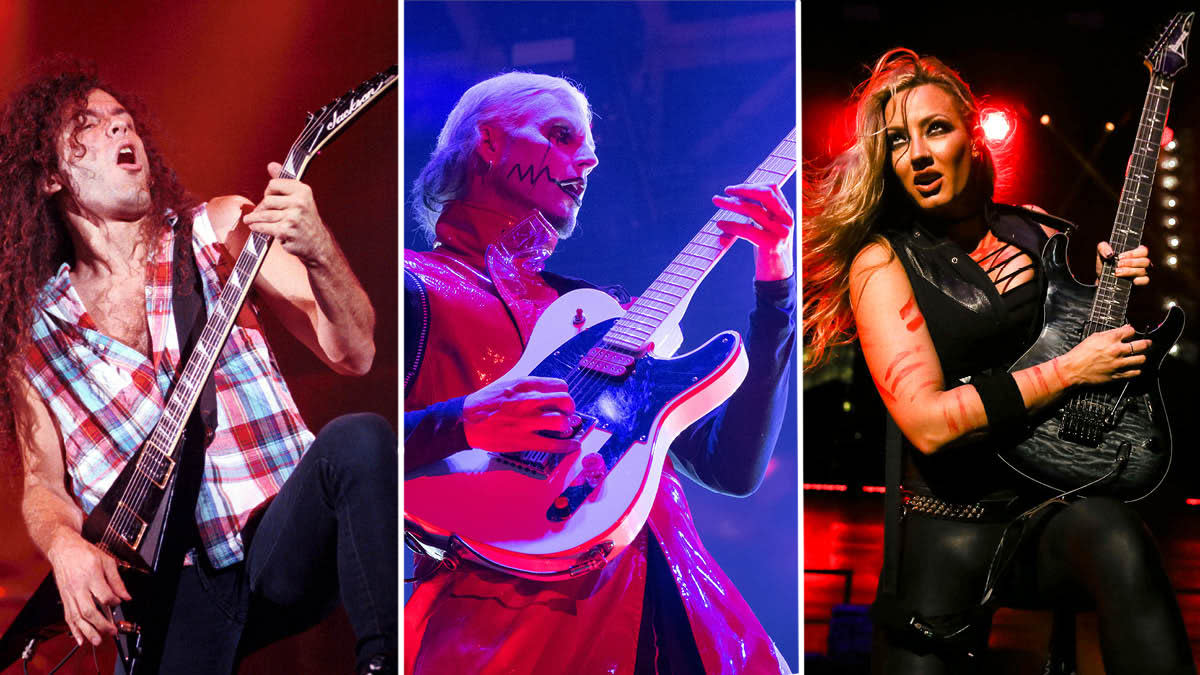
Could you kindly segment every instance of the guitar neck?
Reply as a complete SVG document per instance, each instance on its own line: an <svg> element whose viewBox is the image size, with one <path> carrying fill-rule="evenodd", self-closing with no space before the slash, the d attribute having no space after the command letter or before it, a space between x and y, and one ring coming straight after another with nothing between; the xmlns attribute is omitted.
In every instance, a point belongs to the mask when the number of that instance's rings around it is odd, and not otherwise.
<svg viewBox="0 0 1200 675"><path fill-rule="evenodd" d="M744 216L722 209L717 211L621 318L617 320L604 339L608 343L633 351L643 351L664 326L672 326L677 323L696 289L736 240L724 236L717 223L724 220L746 220ZM794 129L750 175L746 182L784 185L796 171L796 143Z"/></svg>
<svg viewBox="0 0 1200 675"><path fill-rule="evenodd" d="M151 492L147 482L161 487L173 468L180 452L182 432L217 361L273 240L269 235L251 231L227 280L157 424L137 456L138 474L128 485L121 502L135 511ZM279 178L300 179L312 158L362 113L376 103L383 94L397 83L398 67L393 65L314 113L310 113L304 130L289 150Z"/></svg>
<svg viewBox="0 0 1200 675"><path fill-rule="evenodd" d="M167 458L175 460L180 447L178 441L237 318L273 239L270 235L253 232L248 238L211 312L158 423L145 445L140 462L152 463L148 468L156 467Z"/></svg>
<svg viewBox="0 0 1200 675"><path fill-rule="evenodd" d="M1159 150L1174 82L1156 73L1152 73L1129 164L1122 189L1112 232L1109 240L1116 254L1136 248L1140 244L1150 203L1159 154ZM1090 334L1124 325L1132 283L1130 279L1115 277L1115 260L1103 262L1087 330Z"/></svg>

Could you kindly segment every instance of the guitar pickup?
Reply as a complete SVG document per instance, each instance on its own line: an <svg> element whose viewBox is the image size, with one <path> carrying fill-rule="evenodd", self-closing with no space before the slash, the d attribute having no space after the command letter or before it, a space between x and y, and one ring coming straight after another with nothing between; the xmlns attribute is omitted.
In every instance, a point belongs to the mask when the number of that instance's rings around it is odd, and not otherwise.
<svg viewBox="0 0 1200 675"><path fill-rule="evenodd" d="M130 549L137 550L147 528L147 523L123 502L118 502L118 506L107 528L119 537Z"/></svg>
<svg viewBox="0 0 1200 675"><path fill-rule="evenodd" d="M634 356L615 351L601 346L592 348L578 363L581 367L615 377L620 377L632 372L636 360Z"/></svg>
<svg viewBox="0 0 1200 675"><path fill-rule="evenodd" d="M167 483L175 466L175 462L171 457L158 453L145 455L138 463L138 470L160 489L165 489Z"/></svg>

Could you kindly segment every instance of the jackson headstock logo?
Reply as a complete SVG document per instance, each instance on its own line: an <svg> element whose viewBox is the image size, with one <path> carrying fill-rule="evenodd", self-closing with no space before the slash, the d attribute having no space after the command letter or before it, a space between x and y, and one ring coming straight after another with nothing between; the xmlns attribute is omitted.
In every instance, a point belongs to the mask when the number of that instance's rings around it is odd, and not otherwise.
<svg viewBox="0 0 1200 675"><path fill-rule="evenodd" d="M380 89L380 85L376 85L370 89L361 96L351 100L349 106L342 112L335 112L333 120L326 125L326 131L332 131L339 126L355 113L359 109L373 98Z"/></svg>

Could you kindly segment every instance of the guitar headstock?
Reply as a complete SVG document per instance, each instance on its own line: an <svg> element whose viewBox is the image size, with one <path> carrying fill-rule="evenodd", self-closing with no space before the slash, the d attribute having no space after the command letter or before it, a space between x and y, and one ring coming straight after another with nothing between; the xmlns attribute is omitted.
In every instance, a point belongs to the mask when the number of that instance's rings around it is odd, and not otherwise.
<svg viewBox="0 0 1200 675"><path fill-rule="evenodd" d="M1194 12L1178 12L1151 47L1145 57L1145 64L1153 73L1169 79L1174 78L1187 64L1187 43L1190 33Z"/></svg>
<svg viewBox="0 0 1200 675"><path fill-rule="evenodd" d="M321 148L332 140L397 82L398 76L398 67L394 65L365 81L357 87L327 104L315 112L309 113L308 120L303 132L291 148L283 165L282 178L300 178L309 162Z"/></svg>

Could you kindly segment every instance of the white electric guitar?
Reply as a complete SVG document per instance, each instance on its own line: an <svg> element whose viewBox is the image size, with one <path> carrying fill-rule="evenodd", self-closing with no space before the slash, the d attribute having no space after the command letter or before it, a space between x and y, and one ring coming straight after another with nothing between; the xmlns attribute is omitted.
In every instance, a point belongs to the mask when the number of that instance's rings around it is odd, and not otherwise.
<svg viewBox="0 0 1200 675"><path fill-rule="evenodd" d="M742 341L737 332L725 331L686 355L669 357L681 342L678 324L697 286L735 241L722 235L716 221L746 219L725 209L717 212L649 288L626 311L608 294L591 288L569 292L551 304L539 318L521 358L503 379L529 375L565 379L582 423L574 431L583 449L566 455L542 452L493 453L471 448L405 474L406 537L421 552L456 562L462 559L529 579L561 580L599 569L631 543L644 526L654 501L667 451L678 434L726 400L743 381L748 367ZM784 184L797 168L794 129L750 176L748 182Z"/></svg>

